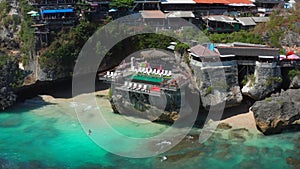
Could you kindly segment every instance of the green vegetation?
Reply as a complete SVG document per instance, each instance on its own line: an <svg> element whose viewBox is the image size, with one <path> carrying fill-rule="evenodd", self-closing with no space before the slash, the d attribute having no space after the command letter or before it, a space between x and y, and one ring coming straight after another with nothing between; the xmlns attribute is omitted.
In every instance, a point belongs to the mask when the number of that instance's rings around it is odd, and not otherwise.
<svg viewBox="0 0 300 169"><path fill-rule="evenodd" d="M0 3L0 26L3 26L10 30L11 28L14 31L18 30L17 29L17 25L21 23L21 19L20 16L15 14L11 15L7 15L11 9L11 7L7 1L3 1L1 2Z"/></svg>
<svg viewBox="0 0 300 169"><path fill-rule="evenodd" d="M190 58L187 52L188 49L190 48L187 44L183 43L178 43L175 47L175 51L179 53L184 56L184 60L186 64L187 63L190 68Z"/></svg>
<svg viewBox="0 0 300 169"><path fill-rule="evenodd" d="M8 2L6 1L1 1L0 4L0 18L5 18L3 17L7 16L7 14L10 10L10 6Z"/></svg>
<svg viewBox="0 0 300 169"><path fill-rule="evenodd" d="M184 56L184 62L187 64L190 69L192 74L194 73L194 71L191 66L190 63L190 57L187 51L190 47L186 44L184 43L178 43L175 47L175 51L177 51L179 53Z"/></svg>
<svg viewBox="0 0 300 169"><path fill-rule="evenodd" d="M29 5L27 0L20 0L19 3L20 3L21 11L22 16L23 16L21 24L21 29L19 33L19 35L21 42L22 61L24 65L27 65L29 62L30 55L34 49L35 39L34 31L32 27L31 26L32 22L31 17L26 13L34 9L35 8L30 5Z"/></svg>
<svg viewBox="0 0 300 169"><path fill-rule="evenodd" d="M114 0L110 3L110 7L113 8L132 8L133 6L133 4L134 0Z"/></svg>
<svg viewBox="0 0 300 169"><path fill-rule="evenodd" d="M272 98L271 97L267 97L265 100L268 102L271 102L272 100Z"/></svg>
<svg viewBox="0 0 300 169"><path fill-rule="evenodd" d="M0 68L5 66L10 59L7 55L4 55L0 54Z"/></svg>
<svg viewBox="0 0 300 169"><path fill-rule="evenodd" d="M255 81L256 78L255 78L254 74L250 74L252 75L249 75L250 84L248 85L251 87L254 85Z"/></svg>
<svg viewBox="0 0 300 169"><path fill-rule="evenodd" d="M108 99L111 99L112 97L112 90L113 89L109 88L108 93Z"/></svg>
<svg viewBox="0 0 300 169"><path fill-rule="evenodd" d="M266 86L269 86L273 84L274 83L281 83L282 82L282 78L280 77L271 77L267 78L267 79L265 83Z"/></svg>
<svg viewBox="0 0 300 169"><path fill-rule="evenodd" d="M244 76L244 79L242 81L242 85L245 86L250 80L249 87L252 87L253 86L255 82L255 78L254 74L252 74Z"/></svg>
<svg viewBox="0 0 300 169"><path fill-rule="evenodd" d="M292 80L296 75L300 80L300 71L295 69L293 69L288 72L289 78Z"/></svg>
<svg viewBox="0 0 300 169"><path fill-rule="evenodd" d="M206 95L210 94L214 91L213 90L221 91L225 92L223 91L227 91L231 88L230 87L227 83L228 82L219 81L206 88Z"/></svg>
<svg viewBox="0 0 300 169"><path fill-rule="evenodd" d="M276 47L281 49L281 53L283 53L281 47L281 43L280 39L282 39L284 35L285 31L284 27L287 29L300 34L300 27L295 27L295 23L300 20L300 4L296 3L295 10L289 10L290 14L285 13L277 10L272 13L270 17L270 21L265 23L261 23L256 26L253 31L248 31L242 30L238 32L228 33L209 33L206 31L204 31L209 38L211 42L218 43L226 43L239 42L259 44L267 44L272 47ZM263 36L267 38L267 41L264 41Z"/></svg>
<svg viewBox="0 0 300 169"><path fill-rule="evenodd" d="M209 94L211 94L213 90L212 86L208 86L210 87L207 87L206 91L206 95Z"/></svg>
<svg viewBox="0 0 300 169"><path fill-rule="evenodd" d="M50 46L43 52L39 60L40 65L41 64L42 69L49 70L58 71L71 74L73 71L73 66L75 65L75 61L81 49L90 36L93 34L97 27L94 25L86 21L82 21L80 24L73 28L69 31L64 31L64 30L57 35L60 38L58 38L52 42Z"/></svg>
<svg viewBox="0 0 300 169"><path fill-rule="evenodd" d="M187 50L189 49L189 46L187 44L183 43L178 43L175 47L175 51L182 53L180 52L184 53L188 51Z"/></svg>
<svg viewBox="0 0 300 169"><path fill-rule="evenodd" d="M15 59L6 55L4 55L0 54L0 87L8 87L14 89L20 87L21 87L22 84L25 76L24 72L18 68L18 61Z"/></svg>
<svg viewBox="0 0 300 169"><path fill-rule="evenodd" d="M300 4L296 2L296 6L295 9L297 10L289 10L290 14L287 14L283 13L279 10L274 11L271 15L270 17L270 21L269 22L260 24L255 27L254 32L264 35L266 35L270 38L268 44L272 47L277 47L281 48L280 40L284 35L285 32L283 28L284 27L288 29L297 33L300 33L300 28L295 27L294 23L300 20Z"/></svg>
<svg viewBox="0 0 300 169"><path fill-rule="evenodd" d="M229 43L238 42L249 43L260 44L264 44L264 42L261 36L257 33L246 31L242 30L242 31L230 33L224 33L220 34L218 33L207 34L211 42L218 43Z"/></svg>
<svg viewBox="0 0 300 169"><path fill-rule="evenodd" d="M136 46L138 50L150 48L167 49L167 47L171 44L169 43L173 41L177 41L177 40L170 36L162 35L164 34L146 33L148 34L143 34L135 35L133 39L132 39Z"/></svg>
<svg viewBox="0 0 300 169"><path fill-rule="evenodd" d="M241 83L242 83L243 87L244 86L246 85L248 81L248 77L246 76L244 76L244 77Z"/></svg>
<svg viewBox="0 0 300 169"><path fill-rule="evenodd" d="M141 75L133 75L131 78L135 80L147 81L155 83L159 83L163 82L164 78L163 78L158 75L154 76L156 75L147 76Z"/></svg>
<svg viewBox="0 0 300 169"><path fill-rule="evenodd" d="M284 104L283 103L283 101L281 100L277 100L277 103L280 105Z"/></svg>

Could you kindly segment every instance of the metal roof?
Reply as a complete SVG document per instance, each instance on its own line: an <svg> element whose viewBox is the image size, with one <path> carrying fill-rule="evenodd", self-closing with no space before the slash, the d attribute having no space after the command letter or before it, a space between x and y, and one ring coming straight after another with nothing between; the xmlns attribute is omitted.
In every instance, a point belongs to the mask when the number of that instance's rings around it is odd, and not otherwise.
<svg viewBox="0 0 300 169"><path fill-rule="evenodd" d="M259 23L264 22L268 22L269 21L269 17L253 17L251 18L255 21L253 22Z"/></svg>
<svg viewBox="0 0 300 169"><path fill-rule="evenodd" d="M235 19L244 26L255 26L256 24L252 18L250 17L239 17Z"/></svg>
<svg viewBox="0 0 300 169"><path fill-rule="evenodd" d="M207 19L211 21L223 22L228 23L238 23L237 21L230 17L222 15L213 15L209 16L205 16L201 18L206 19Z"/></svg>
<svg viewBox="0 0 300 169"><path fill-rule="evenodd" d="M192 11L172 11L168 13L167 16L169 18L194 18L195 16Z"/></svg>
<svg viewBox="0 0 300 169"><path fill-rule="evenodd" d="M279 55L279 49L277 48L272 48L254 47L234 47L222 46L218 46L217 48L220 54L223 55L228 55L245 56L255 57L262 56L275 56Z"/></svg>
<svg viewBox="0 0 300 169"><path fill-rule="evenodd" d="M150 19L164 19L165 17L165 15L162 11L158 10L147 10L143 11L140 11L141 14L143 18Z"/></svg>

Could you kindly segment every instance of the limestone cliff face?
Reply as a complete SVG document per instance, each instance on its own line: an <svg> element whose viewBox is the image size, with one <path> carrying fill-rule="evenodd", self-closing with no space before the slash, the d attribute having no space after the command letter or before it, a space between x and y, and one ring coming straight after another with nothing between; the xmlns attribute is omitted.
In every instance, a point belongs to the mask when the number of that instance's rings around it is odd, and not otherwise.
<svg viewBox="0 0 300 169"><path fill-rule="evenodd" d="M278 65L277 67L275 63L264 63L256 62L256 65L253 79L250 78L247 83L242 89L242 93L256 100L260 100L263 99L270 94L280 87L280 86L282 82L281 74L281 70L279 66Z"/></svg>
<svg viewBox="0 0 300 169"><path fill-rule="evenodd" d="M225 102L225 107L230 107L235 106L240 104L243 99L240 90L238 79L238 70L236 61L229 61L220 63L210 62L203 63L192 60L190 64L194 72L194 76L198 85L200 92L202 106L207 109L211 106L219 105Z"/></svg>
<svg viewBox="0 0 300 169"><path fill-rule="evenodd" d="M26 70L31 72L31 74L25 78L26 85L30 85L35 83L37 81L53 81L64 78L70 77L71 75L66 71L62 68L56 67L56 69L42 69L40 64L39 63L38 59L40 57L33 53L30 54L30 59L28 65L24 66Z"/></svg>

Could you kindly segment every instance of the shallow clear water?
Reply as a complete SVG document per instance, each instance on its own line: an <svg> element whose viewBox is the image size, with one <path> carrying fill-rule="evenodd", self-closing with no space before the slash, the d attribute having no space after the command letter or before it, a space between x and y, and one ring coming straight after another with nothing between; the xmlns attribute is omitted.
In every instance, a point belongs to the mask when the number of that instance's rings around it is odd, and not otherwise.
<svg viewBox="0 0 300 169"><path fill-rule="evenodd" d="M61 101L56 104L46 104L38 100L30 100L0 114L0 168L44 168L48 167L61 168L151 168L262 168L290 168L286 161L287 156L300 160L300 132L289 133L265 137L261 136L256 136L244 141L239 141L228 139L216 134L204 144L200 144L193 140L186 139L180 144L170 151L165 153L168 159L164 161L160 161L162 156L140 159L133 159L117 156L106 151L93 142L81 127L77 119L76 114L73 109L76 104L71 102ZM145 125L138 125L129 121L118 115L112 113L108 105L102 105L104 114L118 131L126 135L134 137L146 137L158 134L167 129L168 125L153 123ZM111 146L120 146L120 148L135 149L134 145L126 144L126 147L119 145L115 145L112 137L108 137L102 139L111 140ZM194 129L192 134L197 134L198 129ZM150 147L145 146L145 152Z"/></svg>

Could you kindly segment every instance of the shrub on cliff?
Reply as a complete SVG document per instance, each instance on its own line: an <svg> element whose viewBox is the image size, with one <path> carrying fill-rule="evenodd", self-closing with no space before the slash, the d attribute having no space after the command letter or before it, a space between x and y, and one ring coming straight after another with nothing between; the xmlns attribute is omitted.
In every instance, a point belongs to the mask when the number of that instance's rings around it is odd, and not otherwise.
<svg viewBox="0 0 300 169"><path fill-rule="evenodd" d="M298 33L300 33L300 28L295 26L295 22L299 22L300 18L300 4L296 2L295 6L296 4L295 10L291 10L287 11L286 9L278 9L272 12L270 16L270 21L265 23L262 23L256 26L254 30L255 33L258 33L264 36L267 43L272 47L281 47L281 40L286 32L291 31Z"/></svg>
<svg viewBox="0 0 300 169"><path fill-rule="evenodd" d="M250 31L246 31L242 30L242 31L230 33L224 33L220 34L218 33L208 34L210 41L214 42L215 43L227 43L240 42L258 44L262 44L264 43L262 37L257 33L252 32Z"/></svg>
<svg viewBox="0 0 300 169"><path fill-rule="evenodd" d="M64 30L58 34L58 38L53 42L51 44L42 54L39 60L42 68L46 71L53 71L58 73L62 73L71 75L75 61L81 49L90 36L93 34L97 27L97 25L92 24L86 21L81 21L80 24L70 30L71 31Z"/></svg>
<svg viewBox="0 0 300 169"><path fill-rule="evenodd" d="M0 54L0 90L3 86L4 87L11 89L14 89L20 87L23 83L24 78L25 76L25 72L19 69L17 60L6 55Z"/></svg>
<svg viewBox="0 0 300 169"><path fill-rule="evenodd" d="M133 2L135 1L131 0L114 0L108 5L112 8L132 8L133 6Z"/></svg>
<svg viewBox="0 0 300 169"><path fill-rule="evenodd" d="M290 79L292 79L296 76L300 77L300 71L295 69L293 69L289 71L288 74Z"/></svg>
<svg viewBox="0 0 300 169"><path fill-rule="evenodd" d="M20 17L21 23L21 28L19 32L19 37L21 41L22 60L24 65L27 65L29 62L30 54L33 53L34 49L35 39L34 30L31 26L32 22L31 19L32 19L30 15L29 15L26 13L32 10L35 10L35 8L29 4L27 0L20 0L19 3L20 3L21 13L21 19Z"/></svg>

